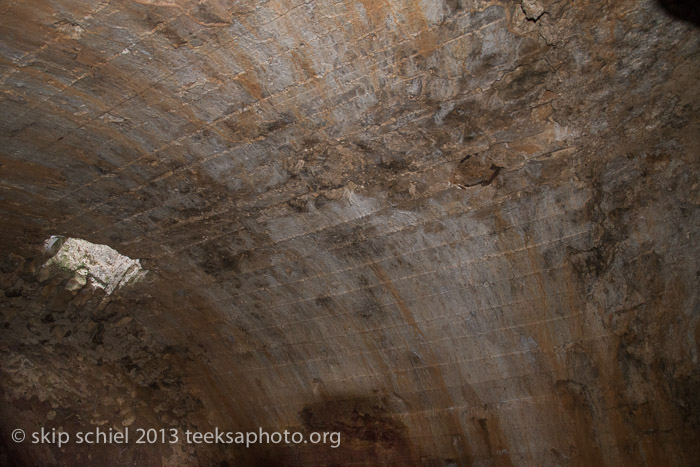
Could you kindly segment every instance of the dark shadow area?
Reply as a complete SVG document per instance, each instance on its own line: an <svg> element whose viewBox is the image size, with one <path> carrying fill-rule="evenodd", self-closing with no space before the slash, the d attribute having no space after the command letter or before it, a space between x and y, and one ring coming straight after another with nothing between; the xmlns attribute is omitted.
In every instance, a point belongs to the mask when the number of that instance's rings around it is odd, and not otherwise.
<svg viewBox="0 0 700 467"><path fill-rule="evenodd" d="M697 27L700 27L700 1L696 0L657 0L657 2L666 12L683 21L691 23Z"/></svg>

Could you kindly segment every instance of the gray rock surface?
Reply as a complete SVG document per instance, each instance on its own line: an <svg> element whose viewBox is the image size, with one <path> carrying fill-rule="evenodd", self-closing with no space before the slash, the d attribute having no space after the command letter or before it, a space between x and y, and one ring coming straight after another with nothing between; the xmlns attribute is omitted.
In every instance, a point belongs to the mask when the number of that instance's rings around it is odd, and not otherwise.
<svg viewBox="0 0 700 467"><path fill-rule="evenodd" d="M0 4L0 250L4 257L0 288L0 444L6 460L34 466L119 461L152 465L456 465L693 465L700 456L698 369L700 249L700 35L690 2L508 0L196 1L188 0L105 2L33 0ZM41 425L75 429L80 426L256 430L341 431L342 447L265 445L248 450L214 445L103 446L91 450L11 443L11 429ZM43 242L52 235L84 239L141 260L149 278L110 295L57 273L39 281Z"/></svg>

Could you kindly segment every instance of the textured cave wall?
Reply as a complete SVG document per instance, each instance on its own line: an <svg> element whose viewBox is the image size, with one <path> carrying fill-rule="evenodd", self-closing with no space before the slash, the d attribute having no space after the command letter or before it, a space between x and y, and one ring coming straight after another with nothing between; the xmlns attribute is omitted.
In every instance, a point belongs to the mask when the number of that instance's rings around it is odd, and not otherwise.
<svg viewBox="0 0 700 467"><path fill-rule="evenodd" d="M0 280L0 461L22 465L73 465L86 462L120 465L441 465L691 465L700 458L700 408L698 367L700 252L700 35L692 2L524 0L164 1L27 0L0 3L0 246L3 256ZM33 446L10 441L12 428L62 427L69 431L98 425L106 427L341 430L343 446L262 446L247 450L223 446ZM106 297L96 289L66 290L69 276L41 277L42 243L55 233L108 245L144 264L149 279Z"/></svg>

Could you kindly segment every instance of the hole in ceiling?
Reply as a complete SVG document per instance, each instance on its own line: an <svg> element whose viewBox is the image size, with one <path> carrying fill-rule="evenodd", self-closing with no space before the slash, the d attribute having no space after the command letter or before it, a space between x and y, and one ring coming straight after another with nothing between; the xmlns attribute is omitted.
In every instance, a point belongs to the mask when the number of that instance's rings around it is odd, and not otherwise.
<svg viewBox="0 0 700 467"><path fill-rule="evenodd" d="M42 282L58 271L72 273L72 277L68 283L66 288L78 290L89 283L95 287L104 289L107 295L121 287L141 280L145 275L147 271L143 270L138 259L134 260L120 253L107 245L95 244L85 240L54 235L47 239L44 245L46 253L51 257L42 267L39 278Z"/></svg>

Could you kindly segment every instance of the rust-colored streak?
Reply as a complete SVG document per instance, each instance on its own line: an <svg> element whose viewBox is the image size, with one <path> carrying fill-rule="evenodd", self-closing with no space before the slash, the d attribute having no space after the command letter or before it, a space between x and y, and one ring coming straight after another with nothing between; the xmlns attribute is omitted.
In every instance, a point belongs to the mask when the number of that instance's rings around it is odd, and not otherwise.
<svg viewBox="0 0 700 467"><path fill-rule="evenodd" d="M262 89L260 85L253 77L250 73L244 72L236 77L234 79L241 83L242 86L249 92L251 96L258 100L262 99Z"/></svg>
<svg viewBox="0 0 700 467"><path fill-rule="evenodd" d="M411 327L413 330L415 336L419 335L424 338L425 337L422 331L416 322L411 312L401 297L398 291L384 269L380 267L377 263L374 263L369 265L382 285L388 290L395 300L397 306L401 312L405 320Z"/></svg>
<svg viewBox="0 0 700 467"><path fill-rule="evenodd" d="M412 328L414 337L419 337L417 347L426 360L427 368L433 382L438 385L440 405L446 409L447 433L459 439L459 449L453 444L456 453L462 462L467 462L470 450L465 431L455 411L449 409L454 407L455 403L451 395L443 374L441 362L429 344L428 340L416 321L413 315L396 288L386 271L377 262L369 265L379 281L391 294L404 319Z"/></svg>
<svg viewBox="0 0 700 467"><path fill-rule="evenodd" d="M53 169L26 161L22 161L0 156L0 178L30 183L34 185L55 188L62 188L66 186L65 177L59 172Z"/></svg>

